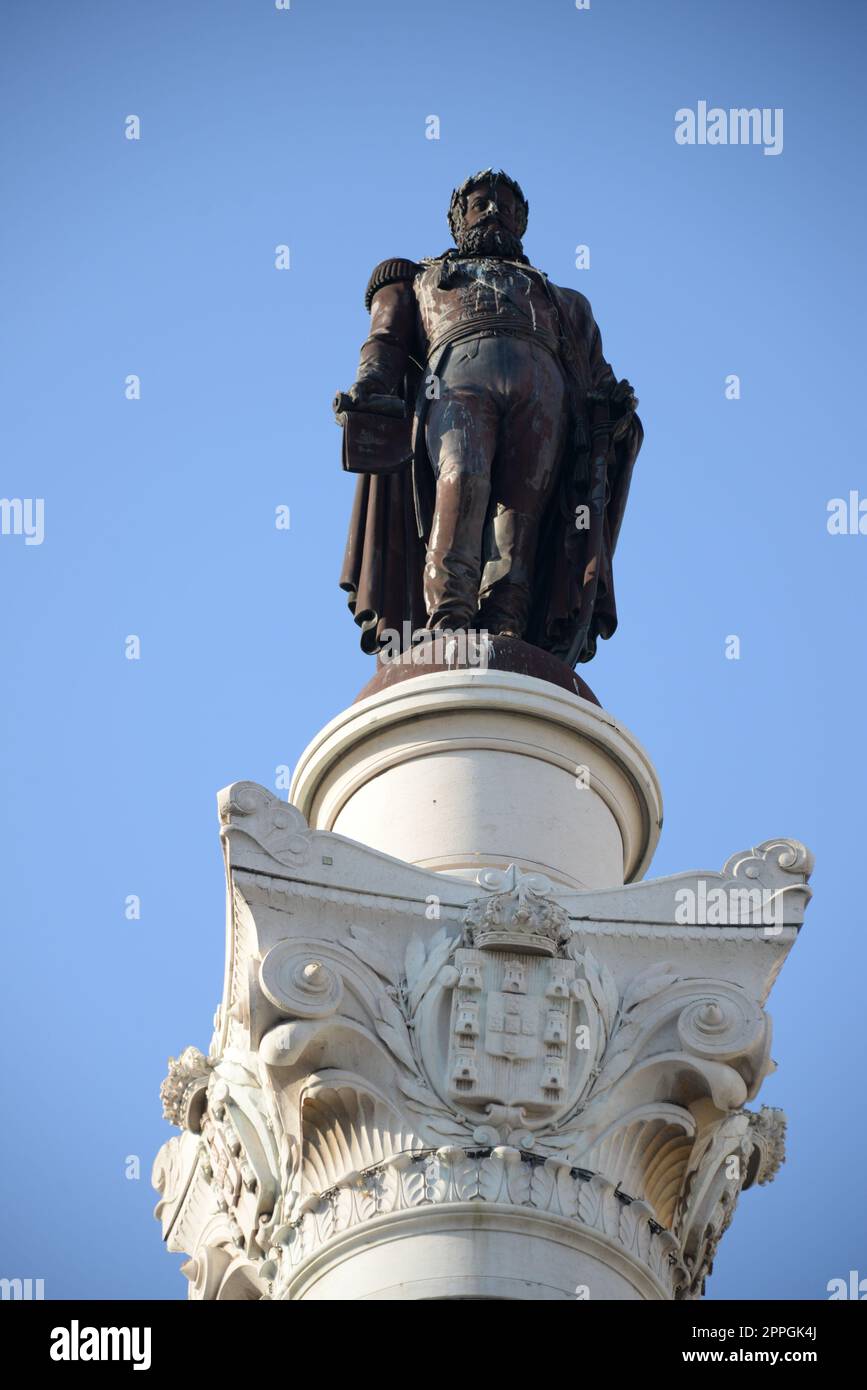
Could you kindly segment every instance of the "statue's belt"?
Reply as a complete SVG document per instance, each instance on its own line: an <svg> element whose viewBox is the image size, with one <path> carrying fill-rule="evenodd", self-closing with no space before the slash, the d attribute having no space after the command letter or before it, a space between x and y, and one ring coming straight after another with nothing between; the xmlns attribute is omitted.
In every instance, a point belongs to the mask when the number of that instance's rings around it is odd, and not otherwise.
<svg viewBox="0 0 867 1390"><path fill-rule="evenodd" d="M427 352L427 360L429 364L444 347L456 342L478 337L490 335L516 337L538 343L546 349L559 360L560 356L559 340L555 335L544 329L532 327L513 320L504 320L501 315L479 316L471 321L465 321L452 325L429 345Z"/></svg>

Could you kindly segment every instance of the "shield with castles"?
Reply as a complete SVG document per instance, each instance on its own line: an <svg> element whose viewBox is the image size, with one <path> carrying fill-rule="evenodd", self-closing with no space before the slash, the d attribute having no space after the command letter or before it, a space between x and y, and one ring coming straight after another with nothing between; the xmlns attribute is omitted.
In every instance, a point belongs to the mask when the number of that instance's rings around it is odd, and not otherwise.
<svg viewBox="0 0 867 1390"><path fill-rule="evenodd" d="M578 1020L575 990L576 964L571 960L493 950L459 949L453 961L459 976L452 992L448 1065L448 1096L465 1106L492 1104L524 1108L528 1114L545 1114L561 1108L572 1089Z"/></svg>

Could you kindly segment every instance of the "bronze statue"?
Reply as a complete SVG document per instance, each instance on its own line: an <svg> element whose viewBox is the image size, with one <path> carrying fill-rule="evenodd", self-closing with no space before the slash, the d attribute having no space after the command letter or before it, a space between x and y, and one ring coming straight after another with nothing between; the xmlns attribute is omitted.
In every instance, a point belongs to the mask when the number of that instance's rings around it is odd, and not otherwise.
<svg viewBox="0 0 867 1390"><path fill-rule="evenodd" d="M573 665L593 658L598 636L609 637L616 628L612 558L643 433L630 384L617 379L606 360L588 300L576 291L554 285L522 253L529 206L519 185L501 171L484 170L467 179L452 195L448 218L456 248L423 261L386 260L374 269L364 299L372 317L355 384L334 402L344 428L344 467L360 473L341 580L367 652L378 651L390 632L480 629L527 642Z"/></svg>

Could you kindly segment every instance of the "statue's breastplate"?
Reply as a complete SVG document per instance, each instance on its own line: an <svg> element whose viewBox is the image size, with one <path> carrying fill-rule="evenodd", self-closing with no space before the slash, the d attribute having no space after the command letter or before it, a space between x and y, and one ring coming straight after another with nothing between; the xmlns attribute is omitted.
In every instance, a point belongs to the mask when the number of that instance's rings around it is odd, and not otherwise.
<svg viewBox="0 0 867 1390"><path fill-rule="evenodd" d="M529 335L535 333L556 340L558 333L557 313L546 292L539 273L514 262L485 258L470 258L435 264L425 269L416 277L415 288L422 328L429 348L465 328L469 331L476 325L481 332L518 332Z"/></svg>

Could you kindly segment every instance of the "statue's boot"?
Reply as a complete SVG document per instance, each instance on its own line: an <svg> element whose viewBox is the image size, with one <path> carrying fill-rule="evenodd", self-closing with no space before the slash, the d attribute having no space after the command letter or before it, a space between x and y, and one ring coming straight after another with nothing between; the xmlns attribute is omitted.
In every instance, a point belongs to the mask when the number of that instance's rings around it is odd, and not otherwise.
<svg viewBox="0 0 867 1390"><path fill-rule="evenodd" d="M456 461L448 461L441 466L437 484L436 505L426 558L423 585L425 604L429 616L428 627L461 630L474 626L478 609L482 537L491 487L489 478L482 473L464 471Z"/></svg>
<svg viewBox="0 0 867 1390"><path fill-rule="evenodd" d="M485 566L481 579L479 625L490 633L522 638L527 628L531 603L533 574L538 536L539 518L515 510L499 507L491 521L491 537L494 553Z"/></svg>

